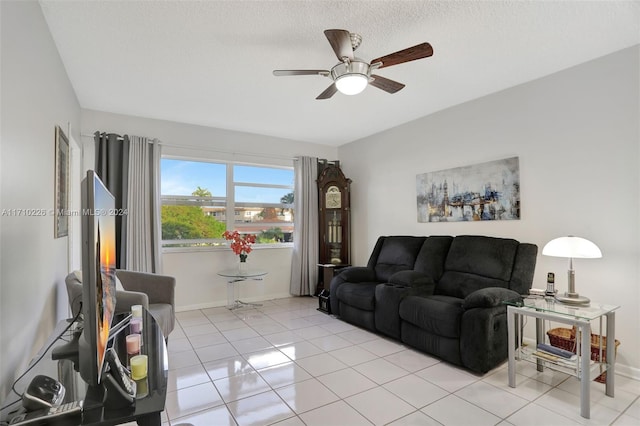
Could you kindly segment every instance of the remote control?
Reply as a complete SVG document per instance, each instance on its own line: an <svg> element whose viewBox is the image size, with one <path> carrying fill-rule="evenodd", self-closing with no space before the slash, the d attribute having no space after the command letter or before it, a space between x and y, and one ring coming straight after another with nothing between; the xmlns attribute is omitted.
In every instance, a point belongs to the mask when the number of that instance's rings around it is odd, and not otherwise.
<svg viewBox="0 0 640 426"><path fill-rule="evenodd" d="M9 424L12 425L29 425L41 423L48 423L55 419L61 418L67 416L80 415L82 410L82 400L78 401L75 401L63 404L57 407L53 407L45 409L28 412L17 415L12 418Z"/></svg>

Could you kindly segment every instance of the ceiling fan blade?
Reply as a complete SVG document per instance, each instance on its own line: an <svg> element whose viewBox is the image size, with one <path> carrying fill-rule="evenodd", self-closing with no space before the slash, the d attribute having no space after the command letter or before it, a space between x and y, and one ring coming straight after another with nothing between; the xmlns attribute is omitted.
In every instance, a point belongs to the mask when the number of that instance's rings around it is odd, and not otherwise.
<svg viewBox="0 0 640 426"><path fill-rule="evenodd" d="M428 57L433 55L433 47L427 42L381 57L371 61L371 64L380 62L383 64L378 68L382 68L407 62Z"/></svg>
<svg viewBox="0 0 640 426"><path fill-rule="evenodd" d="M331 98L337 91L337 88L334 82L332 85L331 85L317 97L316 96L316 100L320 100L327 99Z"/></svg>
<svg viewBox="0 0 640 426"><path fill-rule="evenodd" d="M376 75L372 75L373 80L369 82L370 85L378 88L392 94L397 92L406 86L401 83Z"/></svg>
<svg viewBox="0 0 640 426"><path fill-rule="evenodd" d="M285 76L306 75L314 75L329 76L329 70L274 70L273 72L274 76Z"/></svg>
<svg viewBox="0 0 640 426"><path fill-rule="evenodd" d="M324 30L324 33L332 47L338 59L342 62L345 57L353 60L353 50L349 31L345 30L334 29Z"/></svg>

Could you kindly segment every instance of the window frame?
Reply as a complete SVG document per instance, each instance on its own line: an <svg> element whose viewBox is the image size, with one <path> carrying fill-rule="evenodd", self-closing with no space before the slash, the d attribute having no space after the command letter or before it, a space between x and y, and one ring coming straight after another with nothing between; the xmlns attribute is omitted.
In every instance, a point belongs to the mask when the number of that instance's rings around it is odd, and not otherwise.
<svg viewBox="0 0 640 426"><path fill-rule="evenodd" d="M294 190L294 183L289 185L255 182L233 181L234 166L245 166L269 169L294 170L293 166L288 166L264 164L208 159L204 160L178 156L163 156L162 159L217 164L226 166L226 196L203 197L190 195L170 195L160 194L160 205L194 205L207 206L224 204L225 220L224 222L227 230L234 230L236 226L236 207L268 207L293 209L293 205L281 203L263 203L235 202L236 187L243 187L289 189L292 194ZM161 240L161 252L219 251L228 248L228 242L223 238L215 238L213 239L195 239ZM253 246L253 250L280 248L293 248L293 242L280 242L278 243L260 243ZM257 235L261 230L259 226L275 222L259 222L255 224ZM174 247L170 244L199 244L197 243L208 244L203 246L195 245ZM180 203L179 201L198 197L190 203ZM292 220L291 227L295 226Z"/></svg>

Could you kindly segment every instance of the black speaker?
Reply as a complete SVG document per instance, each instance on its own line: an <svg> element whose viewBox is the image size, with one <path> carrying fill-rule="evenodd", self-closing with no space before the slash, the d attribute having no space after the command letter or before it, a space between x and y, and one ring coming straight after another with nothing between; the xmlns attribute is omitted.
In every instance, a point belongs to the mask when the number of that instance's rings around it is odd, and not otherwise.
<svg viewBox="0 0 640 426"><path fill-rule="evenodd" d="M319 302L319 306L318 310L322 312L327 314L331 314L330 298L330 294L328 290L324 289L323 289L318 296Z"/></svg>

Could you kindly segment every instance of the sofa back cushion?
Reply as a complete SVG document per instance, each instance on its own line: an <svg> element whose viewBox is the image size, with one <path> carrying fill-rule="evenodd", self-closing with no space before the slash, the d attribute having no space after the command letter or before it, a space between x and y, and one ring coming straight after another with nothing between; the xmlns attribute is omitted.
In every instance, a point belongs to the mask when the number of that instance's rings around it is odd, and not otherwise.
<svg viewBox="0 0 640 426"><path fill-rule="evenodd" d="M388 236L386 237L380 237L369 261L368 266L375 270L377 280L381 282L386 282L395 273L400 271L413 269L418 254L426 237L406 236Z"/></svg>
<svg viewBox="0 0 640 426"><path fill-rule="evenodd" d="M478 289L488 287L499 287L508 288L519 243L515 240L482 236L456 236L452 242L445 263L445 270L434 293L463 298Z"/></svg>
<svg viewBox="0 0 640 426"><path fill-rule="evenodd" d="M429 277L433 282L437 282L442 276L447 255L453 240L453 236L428 236L425 240L419 252L413 269Z"/></svg>

